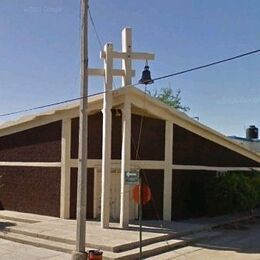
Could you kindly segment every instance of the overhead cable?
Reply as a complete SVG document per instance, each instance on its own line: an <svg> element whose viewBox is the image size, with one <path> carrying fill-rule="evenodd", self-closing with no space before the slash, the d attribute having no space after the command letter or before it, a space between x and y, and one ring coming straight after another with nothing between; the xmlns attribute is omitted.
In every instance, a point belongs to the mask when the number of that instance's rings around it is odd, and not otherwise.
<svg viewBox="0 0 260 260"><path fill-rule="evenodd" d="M201 69L219 64L247 56L260 52L260 49L248 52L235 56L221 60L217 61L207 64L199 66L181 71L166 75L158 77L153 79L154 81L161 80L167 78L172 77L186 73ZM58 105L75 101L76 101L81 99L85 97L79 97L71 99L70 99L58 102L48 104L36 107L15 111L13 112L0 114L0 117L3 117L12 115L31 111L41 109ZM105 91L101 92L100 92L87 96L89 97L105 93ZM134 83L136 84L132 84L132 86L136 86L142 84L140 83ZM123 86L121 87L125 87L127 86Z"/></svg>
<svg viewBox="0 0 260 260"><path fill-rule="evenodd" d="M97 40L99 44L100 50L102 50L103 46L101 39L97 30L96 27L93 17L91 13L90 7L89 9L89 14L90 20L96 36Z"/></svg>
<svg viewBox="0 0 260 260"><path fill-rule="evenodd" d="M68 103L79 100L84 98L96 96L104 93L104 91L102 92L100 92L83 97L79 97L71 99L69 99L57 102L44 105L30 108L16 111L7 113L0 114L0 117L10 116L11 115L23 113L35 110L37 110L54 106L63 104Z"/></svg>
<svg viewBox="0 0 260 260"><path fill-rule="evenodd" d="M256 50L245 53L235 56L221 60L217 61L207 64L203 65L188 69L178 72L177 72L170 74L159 77L153 79L154 81L163 79L179 75L190 72L201 69L212 66L223 63L240 58L260 52L260 49ZM137 85L141 83L136 84Z"/></svg>

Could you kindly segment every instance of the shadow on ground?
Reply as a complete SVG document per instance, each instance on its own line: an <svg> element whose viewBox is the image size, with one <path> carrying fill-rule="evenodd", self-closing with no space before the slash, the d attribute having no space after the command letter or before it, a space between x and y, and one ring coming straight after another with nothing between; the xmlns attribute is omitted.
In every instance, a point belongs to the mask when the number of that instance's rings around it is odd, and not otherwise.
<svg viewBox="0 0 260 260"><path fill-rule="evenodd" d="M260 258L260 217L247 220L245 220L217 227L212 230L213 235L205 238L196 244L192 244L192 246L202 249L209 249L223 251L230 251L247 254L259 254L259 260ZM145 232L162 233L171 234L167 239L175 237L175 233L178 237L182 233L184 234L190 230L199 229L207 224L211 225L214 219L208 218L203 218L199 219L195 219L177 222L144 221L143 224L144 225L143 230ZM132 222L132 224L127 230L131 230L138 231L139 228L137 224L139 222ZM196 232L187 236L181 238L185 240L190 239L196 237L197 233ZM111 229L119 229L115 227ZM220 216L219 220L223 219Z"/></svg>
<svg viewBox="0 0 260 260"><path fill-rule="evenodd" d="M16 224L12 222L0 222L0 231L6 231L6 228L14 226L16 226Z"/></svg>
<svg viewBox="0 0 260 260"><path fill-rule="evenodd" d="M228 251L233 251L241 253L250 254L259 254L259 260L260 258L260 218L257 218L253 221L244 221L244 222L225 226L214 229L214 231L221 231L219 236L211 239L207 239L192 246L203 248L215 250Z"/></svg>

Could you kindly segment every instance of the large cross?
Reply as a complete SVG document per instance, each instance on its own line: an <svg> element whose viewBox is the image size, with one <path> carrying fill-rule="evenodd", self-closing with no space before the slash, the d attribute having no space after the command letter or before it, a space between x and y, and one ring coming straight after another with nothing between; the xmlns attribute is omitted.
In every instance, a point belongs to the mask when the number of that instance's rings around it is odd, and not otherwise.
<svg viewBox="0 0 260 260"><path fill-rule="evenodd" d="M104 50L100 54L100 58L104 60L104 69L87 69L90 76L103 76L105 81L104 88L104 92L103 107L102 111L103 115L102 142L102 169L101 192L101 227L105 228L109 227L110 207L110 197L111 175L111 144L112 118L111 114L112 102L113 77L118 76L122 78L122 86L129 86L133 83L131 78L135 76L135 72L132 68L132 60L153 60L155 55L150 53L134 52L132 50L132 28L125 28L122 32L122 51L120 52L114 51L112 43L108 43L104 46ZM131 104L124 104L123 115L123 131L121 163L121 196L120 225L123 227L127 226L129 221L129 200L126 195L128 187L124 183L124 172L130 168L130 135L129 128L131 124ZM122 69L113 69L113 63L114 59L122 59Z"/></svg>
<svg viewBox="0 0 260 260"><path fill-rule="evenodd" d="M151 53L135 52L132 51L132 28L124 28L122 32L122 51L120 52L113 50L113 43L108 43L104 46L104 50L100 52L100 56L104 61L104 69L93 68L89 68L88 72L90 76L100 76L105 77L105 82L107 83L106 90L112 90L112 81L110 85L108 77L122 77L122 86L128 86L132 84L132 79L135 75L135 70L132 70L132 60L154 60L154 54ZM113 69L113 59L122 59L122 69Z"/></svg>

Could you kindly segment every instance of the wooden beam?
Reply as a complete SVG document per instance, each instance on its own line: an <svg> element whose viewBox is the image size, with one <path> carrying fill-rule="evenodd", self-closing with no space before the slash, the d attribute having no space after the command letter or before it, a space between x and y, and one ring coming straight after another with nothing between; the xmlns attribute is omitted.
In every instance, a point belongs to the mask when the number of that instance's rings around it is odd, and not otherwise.
<svg viewBox="0 0 260 260"><path fill-rule="evenodd" d="M4 161L6 162L0 161L0 166L20 167L40 167L53 168L57 168L61 167L61 162L16 162Z"/></svg>
<svg viewBox="0 0 260 260"><path fill-rule="evenodd" d="M90 68L89 70L88 68L89 76L100 76L104 77L105 75L105 70L103 69ZM111 72L112 70L112 75L115 76L121 77L125 76L126 73L125 70L121 69L112 69ZM135 70L131 70L130 73L133 78L135 75Z"/></svg>
<svg viewBox="0 0 260 260"><path fill-rule="evenodd" d="M61 177L60 198L60 217L64 219L69 219L70 217L70 164L71 142L71 119L64 119L62 122L62 132L61 153Z"/></svg>
<svg viewBox="0 0 260 260"><path fill-rule="evenodd" d="M105 89L102 113L103 113L102 138L102 177L101 188L102 186L101 193L101 228L109 228L110 210L110 193L111 171L111 147L112 125L112 117L111 113L112 103L112 86L113 78L111 72L113 65L112 53L113 51L113 45L109 42L105 47L106 58L104 62L105 72Z"/></svg>
<svg viewBox="0 0 260 260"><path fill-rule="evenodd" d="M173 149L173 123L170 121L166 121L165 124L165 156L164 177L164 188L163 197L164 195L163 204L163 219L167 221L171 221L171 219L172 213L171 215L172 207L172 169Z"/></svg>
<svg viewBox="0 0 260 260"><path fill-rule="evenodd" d="M130 58L136 60L154 60L155 56L154 54L150 53L136 52L132 52L130 55ZM121 52L113 51L112 56L115 59L125 59L129 54L130 53L125 52ZM106 53L105 51L101 51L100 57L103 59L106 57Z"/></svg>
<svg viewBox="0 0 260 260"><path fill-rule="evenodd" d="M237 166L229 167L210 166L196 165L179 165L173 164L172 167L173 170L194 170L217 171L250 171L254 170L256 171L260 171L260 167L235 167ZM32 167L61 168L61 162L18 162L4 161L0 161L0 167ZM137 169L135 168L144 169L164 169L165 165L165 161L159 161L137 160L131 160L131 169ZM88 159L88 168L101 168L102 160L100 159ZM121 169L121 160L111 160L111 168L116 169ZM70 167L77 168L78 166L78 159L70 159Z"/></svg>
<svg viewBox="0 0 260 260"><path fill-rule="evenodd" d="M179 165L173 164L172 167L173 170L190 170L194 171L198 170L209 171L250 171L254 170L256 171L260 171L260 167L226 167L212 166L194 165Z"/></svg>
<svg viewBox="0 0 260 260"><path fill-rule="evenodd" d="M122 61L122 69L126 72L123 74L125 74L123 78L122 76L122 86L127 86L132 84L132 74L131 76L132 64L131 56L132 50L132 29L130 28L125 28L122 32L122 52L124 52L128 54L129 55L125 55L125 57Z"/></svg>
<svg viewBox="0 0 260 260"><path fill-rule="evenodd" d="M122 111L122 144L121 159L122 157L121 164L121 173L120 206L120 227L123 228L128 226L129 222L129 212L130 208L129 201L129 189L130 189L129 185L125 185L125 172L130 170L131 164L130 166L131 158L131 104L127 98L127 96Z"/></svg>
<svg viewBox="0 0 260 260"><path fill-rule="evenodd" d="M165 165L165 162L163 161L142 160L141 160L131 160L130 164L130 168L133 169L139 168L140 169L164 169ZM88 159L88 166L89 168L93 168L98 167L96 168L101 168L102 160L100 159ZM114 169L120 169L121 167L121 160L111 160L111 167ZM71 167L77 167L77 159L71 159Z"/></svg>

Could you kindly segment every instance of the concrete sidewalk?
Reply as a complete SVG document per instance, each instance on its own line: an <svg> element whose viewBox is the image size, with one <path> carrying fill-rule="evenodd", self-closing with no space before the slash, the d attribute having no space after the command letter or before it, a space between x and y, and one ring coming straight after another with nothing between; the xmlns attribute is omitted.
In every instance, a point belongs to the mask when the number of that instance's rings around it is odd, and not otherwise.
<svg viewBox="0 0 260 260"><path fill-rule="evenodd" d="M173 259L184 260L189 260L212 259L219 260L223 259L228 260L260 260L260 248L259 244L260 238L260 218L256 218L254 222L241 223L241 224L237 226L221 227L217 229L221 232L221 236L217 236L212 239L205 239L201 241L190 246L185 247L161 254L158 256L154 256L147 259L154 260L169 260Z"/></svg>
<svg viewBox="0 0 260 260"><path fill-rule="evenodd" d="M8 211L0 211L0 237L10 240L22 243L69 253L75 248L76 220L66 220L58 218L46 216ZM143 236L144 254L151 255L168 251L174 248L186 245L189 241L181 238L185 235L212 229L211 227L238 220L249 216L233 215L215 218L207 218L183 221L178 222L148 221L144 221ZM86 249L100 249L104 251L105 259L134 259L138 252L139 238L138 225L134 223L130 225L128 229L120 229L119 224L115 223L111 224L109 229L101 229L100 222L90 221L86 221Z"/></svg>
<svg viewBox="0 0 260 260"><path fill-rule="evenodd" d="M53 238L54 241L66 242L74 244L76 232L76 220L66 220L58 218L46 216L8 211L0 211L0 218L2 223L4 223L6 231L13 231L22 233L26 233L40 237ZM111 223L109 229L102 229L100 226L100 222L90 221L86 221L86 246L92 248L100 249L114 252L121 251L125 248L134 247L134 245L139 243L138 225L131 224L128 229L121 229L117 223ZM150 241L158 241L164 238L165 239L170 236L178 235L181 233L188 233L197 230L201 230L205 228L205 224L177 222L158 222L154 221L152 222L148 221L144 223L144 228L143 237L144 243Z"/></svg>
<svg viewBox="0 0 260 260"><path fill-rule="evenodd" d="M2 239L0 239L0 259L3 260L41 260L45 259L54 260L71 260L71 255L69 254L64 253L56 251L45 249L37 247L14 242Z"/></svg>

